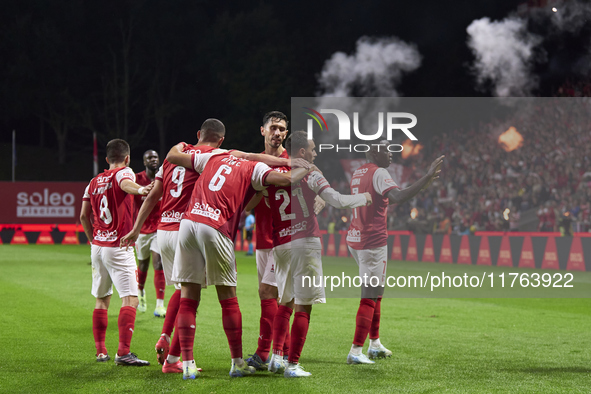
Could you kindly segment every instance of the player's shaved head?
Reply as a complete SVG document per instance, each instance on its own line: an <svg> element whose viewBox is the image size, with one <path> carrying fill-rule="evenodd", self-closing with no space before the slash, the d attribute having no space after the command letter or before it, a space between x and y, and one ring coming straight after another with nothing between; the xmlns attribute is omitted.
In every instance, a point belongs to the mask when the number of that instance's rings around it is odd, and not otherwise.
<svg viewBox="0 0 591 394"><path fill-rule="evenodd" d="M147 157L151 155L155 155L158 156L158 153L154 150L148 150L144 152L143 157L145 160L146 158Z"/></svg>
<svg viewBox="0 0 591 394"><path fill-rule="evenodd" d="M225 127L223 123L217 119L211 118L205 121L202 125L200 131L200 141L205 142L217 142L221 139L225 137Z"/></svg>
<svg viewBox="0 0 591 394"><path fill-rule="evenodd" d="M371 144L369 150L365 154L368 161L376 164L380 167L386 168L390 165L391 161L392 154L387 150L389 143L387 140L381 140L376 144Z"/></svg>
<svg viewBox="0 0 591 394"><path fill-rule="evenodd" d="M283 113L279 111L271 111L267 113L266 113L263 118L263 126L264 126L271 120L281 121L281 120L285 121L286 125L287 128L288 124L288 120L287 116Z"/></svg>
<svg viewBox="0 0 591 394"><path fill-rule="evenodd" d="M114 139L109 141L106 148L107 159L110 164L119 163L123 163L126 156L130 155L130 149L129 144L125 141L121 139Z"/></svg>

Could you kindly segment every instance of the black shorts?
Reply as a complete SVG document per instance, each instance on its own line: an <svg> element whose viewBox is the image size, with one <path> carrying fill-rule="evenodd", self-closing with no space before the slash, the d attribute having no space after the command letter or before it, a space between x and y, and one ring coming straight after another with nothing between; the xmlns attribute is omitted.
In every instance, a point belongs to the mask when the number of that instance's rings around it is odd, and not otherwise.
<svg viewBox="0 0 591 394"><path fill-rule="evenodd" d="M252 240L253 232L252 230L246 230L246 240L250 241Z"/></svg>

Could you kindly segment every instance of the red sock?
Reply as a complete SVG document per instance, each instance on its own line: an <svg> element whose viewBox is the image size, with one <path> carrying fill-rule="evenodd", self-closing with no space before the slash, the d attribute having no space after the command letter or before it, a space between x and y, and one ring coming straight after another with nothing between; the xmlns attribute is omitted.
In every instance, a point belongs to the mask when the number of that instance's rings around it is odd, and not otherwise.
<svg viewBox="0 0 591 394"><path fill-rule="evenodd" d="M261 300L260 332L258 342L258 347L255 354L259 355L263 362L267 360L271 347L273 332L273 321L278 307L276 299L268 299L264 300Z"/></svg>
<svg viewBox="0 0 591 394"><path fill-rule="evenodd" d="M289 330L289 321L294 310L286 306L280 305L276 313L273 325L273 354L283 355L284 344L286 336Z"/></svg>
<svg viewBox="0 0 591 394"><path fill-rule="evenodd" d="M107 350L105 346L105 339L108 322L108 314L106 309L94 309L93 314L93 333L96 347L97 351L97 355L101 353L107 355Z"/></svg>
<svg viewBox="0 0 591 394"><path fill-rule="evenodd" d="M148 271L142 271L138 268L136 271L137 276L138 288L139 290L143 290L144 288L147 276Z"/></svg>
<svg viewBox="0 0 591 394"><path fill-rule="evenodd" d="M225 300L220 301L222 309L222 317L223 327L227 337L232 358L242 358L242 318L237 299L237 297L233 297Z"/></svg>
<svg viewBox="0 0 591 394"><path fill-rule="evenodd" d="M369 333L369 338L372 339L378 339L379 337L380 316L381 314L381 303L382 299L381 297L377 299L376 304L373 315L371 326Z"/></svg>
<svg viewBox="0 0 591 394"><path fill-rule="evenodd" d="M290 350L288 362L297 364L299 360L306 338L309 326L310 314L303 312L296 312L294 316L294 320L292 325L291 334L291 341Z"/></svg>
<svg viewBox="0 0 591 394"><path fill-rule="evenodd" d="M168 335L169 337L173 335L172 334L175 322L179 308L180 298L180 290L176 290L171 297L168 303L165 319L163 324L162 333Z"/></svg>
<svg viewBox="0 0 591 394"><path fill-rule="evenodd" d="M289 329L289 323L288 321L287 329L284 342L283 349L283 355L289 355L289 350L291 341L291 337Z"/></svg>
<svg viewBox="0 0 591 394"><path fill-rule="evenodd" d="M156 293L156 298L159 299L163 300L165 295L165 289L166 283L165 279L164 272L163 270L154 270L154 282Z"/></svg>
<svg viewBox="0 0 591 394"><path fill-rule="evenodd" d="M133 333L136 315L136 308L129 306L125 306L120 309L118 321L119 337L119 344L117 354L121 356L127 355L130 351L130 345Z"/></svg>
<svg viewBox="0 0 591 394"><path fill-rule="evenodd" d="M195 335L196 311L199 304L199 301L186 298L180 298L179 308L176 323L176 330L175 337L178 333L182 356L184 361L189 361L194 359L193 353L194 339Z"/></svg>
<svg viewBox="0 0 591 394"><path fill-rule="evenodd" d="M178 330L174 332L174 334L171 339L171 342L169 350L169 355L176 357L180 357L181 355L181 350L179 338Z"/></svg>
<svg viewBox="0 0 591 394"><path fill-rule="evenodd" d="M360 302L359 308L356 317L356 327L354 337L353 344L359 346L363 346L369 333L372 322L372 319L374 315L374 311L376 303L372 299L362 298Z"/></svg>

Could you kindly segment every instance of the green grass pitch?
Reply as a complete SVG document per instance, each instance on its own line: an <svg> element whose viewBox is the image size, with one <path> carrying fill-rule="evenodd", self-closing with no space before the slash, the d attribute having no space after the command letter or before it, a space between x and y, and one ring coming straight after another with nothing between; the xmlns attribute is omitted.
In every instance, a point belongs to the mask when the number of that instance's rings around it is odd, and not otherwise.
<svg viewBox="0 0 591 394"><path fill-rule="evenodd" d="M591 391L591 300L582 298L541 299L495 298L388 298L382 302L381 341L395 353L392 358L378 361L375 365L350 366L345 363L354 332L356 313L359 301L355 298L328 299L327 304L314 306L307 340L301 359L302 365L314 375L310 378L295 380L263 372L247 378L229 379L230 355L221 321L221 310L213 287L204 291L197 317L195 352L197 364L205 370L197 381L183 381L181 375L164 375L156 361L154 349L163 322L151 314L155 299L151 267L147 287L148 313L138 314L131 349L153 365L146 368L118 367L112 363L96 363L91 325L94 300L90 293L91 275L89 246L0 245L0 349L0 393L42 393L65 392L111 393L202 392L209 393L242 392L254 393L281 392L407 392L411 393L466 392L505 393L576 392L587 393ZM243 318L243 343L245 356L256 349L260 311L254 258L245 257L241 252L238 257L238 296ZM117 348L117 315L121 300L114 296L111 305L106 343L112 358ZM446 271L465 271L466 267L446 265ZM342 260L325 258L326 265L338 265ZM387 273L393 274L397 263L392 262ZM174 289L168 287L167 299Z"/></svg>

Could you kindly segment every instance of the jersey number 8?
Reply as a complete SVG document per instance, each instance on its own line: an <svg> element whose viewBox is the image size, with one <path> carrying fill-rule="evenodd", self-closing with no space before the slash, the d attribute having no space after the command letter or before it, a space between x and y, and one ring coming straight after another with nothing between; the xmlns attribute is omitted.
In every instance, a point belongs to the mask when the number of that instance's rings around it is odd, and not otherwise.
<svg viewBox="0 0 591 394"><path fill-rule="evenodd" d="M100 203L100 218L104 223L108 225L112 222L112 216L110 211L108 207L108 202L106 196L103 195L103 196Z"/></svg>

